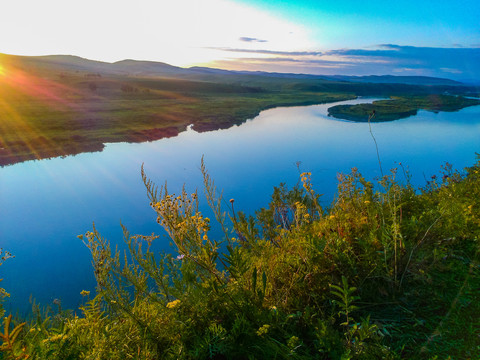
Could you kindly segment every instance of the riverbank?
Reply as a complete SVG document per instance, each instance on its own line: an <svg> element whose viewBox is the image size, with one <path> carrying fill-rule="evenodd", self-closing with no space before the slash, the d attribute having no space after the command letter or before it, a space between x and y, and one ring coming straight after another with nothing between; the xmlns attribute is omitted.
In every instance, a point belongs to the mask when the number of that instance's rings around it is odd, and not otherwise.
<svg viewBox="0 0 480 360"><path fill-rule="evenodd" d="M0 166L31 160L73 155L85 152L101 151L106 143L152 141L174 136L185 130L188 125L193 124L193 128L198 132L222 129L240 124L258 115L262 110L282 106L297 106L319 104L354 99L355 95L347 93L303 92L282 91L276 92L266 89L255 90L251 88L239 86L158 79L129 92L121 91L121 82L112 83L112 79L95 79L95 91L88 89L88 83L78 77L68 80L69 84L56 82L50 83L37 79L36 87L41 87L45 91L40 94L27 94L12 87L0 87L0 96L8 106L0 107ZM176 86L178 90L166 91ZM69 85L66 91L63 85Z"/></svg>

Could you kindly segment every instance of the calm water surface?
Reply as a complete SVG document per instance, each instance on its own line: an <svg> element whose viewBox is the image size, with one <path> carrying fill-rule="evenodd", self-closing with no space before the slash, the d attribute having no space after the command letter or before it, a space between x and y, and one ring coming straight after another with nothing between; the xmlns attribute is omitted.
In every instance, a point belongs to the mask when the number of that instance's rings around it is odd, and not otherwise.
<svg viewBox="0 0 480 360"><path fill-rule="evenodd" d="M41 304L50 304L59 297L66 308L75 308L80 302L80 290L94 290L95 285L89 251L76 236L91 230L93 221L98 230L115 244L122 242L121 221L133 233L148 234L159 231L140 176L140 167L143 162L148 176L160 185L167 181L170 192L178 192L185 182L188 190L201 189L200 159L203 154L210 173L227 199L234 198L237 209L250 212L267 205L274 186L282 182L293 185L298 181L297 162L301 161L300 170L312 172L312 182L326 204L334 198L337 172L348 172L355 166L370 179L380 175L375 147L367 124L342 121L327 117L327 108L336 104L272 109L241 125L225 130L202 133L189 130L176 137L143 144L109 144L102 153L88 153L72 157L27 162L0 169L0 246L16 255L1 267L0 277L5 279L2 284L11 294L10 306L23 312L29 309L28 299L31 295ZM475 152L480 152L480 106L451 113L433 113L421 111L416 116L394 122L371 124L377 141L384 171L396 166L399 161L409 166L415 184L420 186L447 161L460 170L475 163ZM158 248L170 249L168 239L160 238ZM368 101L364 99L342 103L355 103Z"/></svg>

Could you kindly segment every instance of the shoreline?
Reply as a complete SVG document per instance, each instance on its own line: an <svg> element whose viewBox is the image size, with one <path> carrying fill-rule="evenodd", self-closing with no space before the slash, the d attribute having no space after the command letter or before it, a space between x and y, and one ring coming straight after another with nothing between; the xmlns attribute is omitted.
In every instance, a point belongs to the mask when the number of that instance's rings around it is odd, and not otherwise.
<svg viewBox="0 0 480 360"><path fill-rule="evenodd" d="M74 156L82 153L97 152L101 152L108 143L141 143L154 141L177 136L189 126L196 132L204 132L227 129L235 125L239 125L244 123L248 120L256 117L263 111L280 107L288 107L318 105L351 100L358 98L357 96L344 95L338 98L334 98L318 100L285 101L264 106L259 109L254 109L241 117L233 118L229 121L206 122L201 119L176 126L156 127L148 129L134 129L122 134L115 134L115 137L105 138L104 141L93 141L85 136L73 138L73 142L69 143L61 142L65 145L51 146L44 146L48 143L43 141L42 146L35 147L35 152L32 151L32 146L28 144L23 144L19 145L17 151L7 151L10 149L0 148L0 167L9 166L28 161L43 160L61 157ZM83 140L86 142L78 142L78 140Z"/></svg>

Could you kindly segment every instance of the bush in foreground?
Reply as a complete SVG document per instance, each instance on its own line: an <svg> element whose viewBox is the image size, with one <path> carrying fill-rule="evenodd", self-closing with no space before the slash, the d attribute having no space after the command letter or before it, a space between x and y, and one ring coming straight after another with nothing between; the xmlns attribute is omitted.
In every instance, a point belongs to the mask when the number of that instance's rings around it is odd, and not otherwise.
<svg viewBox="0 0 480 360"><path fill-rule="evenodd" d="M227 202L228 216L222 209L222 199L202 163L206 197L223 236L219 239L211 235L211 220L200 213L197 193L170 194L165 187L159 189L142 173L157 221L167 232L175 245L176 254L159 254L150 249L157 236L132 236L124 229L128 252L113 251L107 241L94 229L82 237L92 254L98 294L91 299L88 291L82 292L86 299L79 316L59 311L56 316L39 316L29 324L10 325L11 319L4 319L3 359L315 359L478 358L480 351L479 237L480 233L480 161L463 175L445 166L442 178L432 178L426 188L417 191L409 184L400 184L396 169L373 185L354 169L350 175L340 175L336 199L328 209L323 209L311 185L309 173L302 173L299 185L290 190L282 185L274 189L270 205L250 216L235 211L233 199Z"/></svg>

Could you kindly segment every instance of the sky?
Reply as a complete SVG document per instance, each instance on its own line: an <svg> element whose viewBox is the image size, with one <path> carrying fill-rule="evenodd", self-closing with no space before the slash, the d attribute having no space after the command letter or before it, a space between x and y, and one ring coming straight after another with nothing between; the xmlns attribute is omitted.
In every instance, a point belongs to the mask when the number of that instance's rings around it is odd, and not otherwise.
<svg viewBox="0 0 480 360"><path fill-rule="evenodd" d="M19 55L75 55L90 59L111 62L127 59L159 61L182 67L206 66L226 69L335 75L418 75L444 77L459 80L480 82L480 0L406 0L402 1L314 0L289 1L285 0L89 0L0 0L0 53Z"/></svg>

